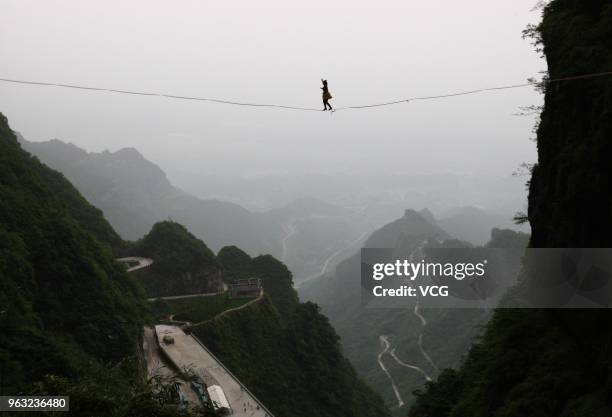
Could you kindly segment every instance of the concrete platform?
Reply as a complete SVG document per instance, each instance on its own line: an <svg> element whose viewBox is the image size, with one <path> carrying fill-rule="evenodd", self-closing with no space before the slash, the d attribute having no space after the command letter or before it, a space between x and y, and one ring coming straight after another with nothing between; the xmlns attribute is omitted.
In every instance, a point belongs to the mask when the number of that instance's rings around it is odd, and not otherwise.
<svg viewBox="0 0 612 417"><path fill-rule="evenodd" d="M178 326L162 325L156 325L155 330L157 339L160 347L167 357L180 369L190 369L208 385L220 385L223 390L232 409L232 416L243 417L274 417L235 376L203 345L195 337L185 334ZM164 344L163 339L166 335L174 338L174 343Z"/></svg>

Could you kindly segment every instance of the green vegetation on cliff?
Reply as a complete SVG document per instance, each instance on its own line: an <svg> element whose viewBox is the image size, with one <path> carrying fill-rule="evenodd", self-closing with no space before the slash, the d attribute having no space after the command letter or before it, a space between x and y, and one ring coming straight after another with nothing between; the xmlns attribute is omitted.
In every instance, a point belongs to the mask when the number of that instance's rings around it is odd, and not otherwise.
<svg viewBox="0 0 612 417"><path fill-rule="evenodd" d="M151 258L155 261L151 266L138 271L136 274L146 290L148 297L168 296L212 292L219 291L221 283L221 272L214 253L204 243L189 232L184 226L172 221L164 221L155 224L149 233L142 239L131 245L128 251L133 255Z"/></svg>
<svg viewBox="0 0 612 417"><path fill-rule="evenodd" d="M248 278L253 277L262 279L262 283L265 292L273 301L276 308L282 313L289 313L298 303L298 297L296 292L293 287L292 274L283 263L268 255L262 255L252 258L247 254L238 248L231 246L220 249L218 256L219 261L224 269L224 277L230 284L233 279Z"/></svg>
<svg viewBox="0 0 612 417"><path fill-rule="evenodd" d="M1 379L3 392L17 392L46 374L75 375L82 364L92 360L114 363L134 353L138 343L144 308L141 289L114 259L108 248L117 242L116 236L99 212L85 201L62 175L46 167L21 149L4 116L0 115L0 335L0 369L4 372Z"/></svg>
<svg viewBox="0 0 612 417"><path fill-rule="evenodd" d="M188 321L194 323L198 323L212 318L230 309L237 308L252 300L249 298L232 298L229 293L224 293L211 296L182 298L169 300L157 299L151 302L153 313L156 318L162 319L172 315L174 320L183 321Z"/></svg>
<svg viewBox="0 0 612 417"><path fill-rule="evenodd" d="M346 358L342 354L337 334L315 304L310 303L296 304L290 313L281 315L270 299L266 297L260 302L197 326L194 332L254 393L277 417L383 417L389 415L381 398L361 381Z"/></svg>

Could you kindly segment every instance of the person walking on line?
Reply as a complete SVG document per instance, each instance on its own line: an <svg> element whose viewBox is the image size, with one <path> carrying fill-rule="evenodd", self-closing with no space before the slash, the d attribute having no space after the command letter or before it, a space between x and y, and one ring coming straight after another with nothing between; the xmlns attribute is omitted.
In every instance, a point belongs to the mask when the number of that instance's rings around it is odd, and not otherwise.
<svg viewBox="0 0 612 417"><path fill-rule="evenodd" d="M330 110L334 111L333 110L332 106L329 104L329 100L333 98L329 91L328 87L328 83L327 80L321 79L322 83L323 83L323 87L321 87L324 107L323 111Z"/></svg>

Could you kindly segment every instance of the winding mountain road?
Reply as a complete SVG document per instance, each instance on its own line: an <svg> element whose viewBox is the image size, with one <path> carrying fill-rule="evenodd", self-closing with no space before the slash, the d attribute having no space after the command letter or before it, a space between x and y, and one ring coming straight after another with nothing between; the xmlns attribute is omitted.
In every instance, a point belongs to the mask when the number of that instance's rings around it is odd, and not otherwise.
<svg viewBox="0 0 612 417"><path fill-rule="evenodd" d="M414 370L421 374L425 379L427 381L432 381L432 378L421 368L415 365L412 365L404 362L400 359L399 358L396 353L396 348L393 348L389 353L392 358L400 365Z"/></svg>
<svg viewBox="0 0 612 417"><path fill-rule="evenodd" d="M434 368L436 372L439 372L439 368L437 366L433 361L428 353L424 349L422 345L423 335L423 331L427 325L427 321L423 315L419 311L419 304L417 299L413 313L413 314L418 317L421 321L422 326L421 331L419 334L417 344L422 355L429 364Z"/></svg>
<svg viewBox="0 0 612 417"><path fill-rule="evenodd" d="M119 262L128 264L127 272L133 272L140 269L148 267L154 263L153 259L141 257L126 257L122 258L115 259ZM128 265L133 263L137 263L138 264L130 267Z"/></svg>
<svg viewBox="0 0 612 417"><path fill-rule="evenodd" d="M388 335L380 335L379 338L382 350L378 353L378 364L391 382L392 388L398 401L398 407L402 407L404 402L393 379L382 360L383 356L388 353L398 365L408 368L421 374L426 381L432 381L431 376L418 366L407 363L403 361L397 356L395 347L391 348ZM425 350L422 345L423 337L423 331L427 325L427 320L419 310L418 298L412 312L419 319L421 326L421 330L418 335L417 344L420 352L423 357L432 367L438 373L439 369ZM414 262L415 256L422 255L422 251L428 240L424 240L410 255L410 262Z"/></svg>
<svg viewBox="0 0 612 417"><path fill-rule="evenodd" d="M423 332L427 325L427 321L425 317L419 312L419 302L418 297L413 310L413 314L420 320L422 326L421 331L418 336L417 344L422 355L425 359L433 368L437 372L439 372L439 369L433 361L429 355L424 349L422 345L423 337ZM410 256L410 261L414 263L415 256L419 256L423 259L423 249L427 243L428 243L429 239L424 239L420 244L417 249L412 252Z"/></svg>
<svg viewBox="0 0 612 417"><path fill-rule="evenodd" d="M193 298L202 297L207 297L216 296L225 293L230 289L226 283L223 283L223 288L221 291L205 293L200 293L180 295L170 296L165 296L148 298L148 301L154 301L158 299L167 300L173 300Z"/></svg>
<svg viewBox="0 0 612 417"><path fill-rule="evenodd" d="M204 321L216 320L222 317L231 312L241 310L250 306L260 301L264 296L264 292L262 289L259 295L259 296L255 298L240 306L228 309L218 314L211 319L206 320ZM204 322L202 322L198 323L195 325L200 324Z"/></svg>
<svg viewBox="0 0 612 417"><path fill-rule="evenodd" d="M328 271L330 263L336 258L340 255L356 245L362 242L371 232L365 232L356 239L347 243L345 246L330 255L324 262L320 271L307 277L294 285L295 288L298 289L304 284L317 278L323 275Z"/></svg>
<svg viewBox="0 0 612 417"><path fill-rule="evenodd" d="M288 240L295 234L297 230L296 226L298 219L293 219L289 221L290 222L282 227L287 233L284 237L281 242L282 246L281 261L285 263L288 250L287 245Z"/></svg>
<svg viewBox="0 0 612 417"><path fill-rule="evenodd" d="M378 363L381 369L386 375L390 382L395 395L398 402L398 408L400 408L405 404L398 389L393 378L382 360L383 356L389 351L390 347L388 336L384 335L379 335L379 341L382 349L379 353L377 359L378 359Z"/></svg>

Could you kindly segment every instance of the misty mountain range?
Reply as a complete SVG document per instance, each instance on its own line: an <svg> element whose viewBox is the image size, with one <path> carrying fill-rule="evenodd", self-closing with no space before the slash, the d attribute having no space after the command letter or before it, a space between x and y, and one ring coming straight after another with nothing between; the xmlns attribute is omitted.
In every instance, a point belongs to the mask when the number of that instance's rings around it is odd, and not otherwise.
<svg viewBox="0 0 612 417"><path fill-rule="evenodd" d="M135 240L145 235L156 222L170 218L186 226L194 233L205 240L215 252L225 245L238 245L251 254L268 253L277 254L280 250L280 243L283 233L281 225L263 214L251 212L236 204L212 200L199 199L181 190L170 183L165 174L159 167L147 160L135 149L125 148L115 152L89 153L74 145L57 140L42 142L29 142L19 136L23 148L37 156L44 163L62 172L92 204L101 209L109 221L124 239Z"/></svg>
<svg viewBox="0 0 612 417"><path fill-rule="evenodd" d="M72 144L55 139L43 142L31 142L17 135L23 147L49 166L62 172L90 202L103 211L106 218L124 239L135 240L145 235L155 222L171 219L184 225L199 238L205 240L214 252L227 245L237 245L251 255L268 253L280 258L290 267L297 282L310 279L330 269L354 250L374 230L400 216L404 209L425 202L424 194L414 191L398 192L404 178L389 178L384 181L364 178L360 186L342 177L329 181L323 176L314 182L308 180L272 178L235 183L231 178L183 177L183 183L200 185L201 190L208 189L211 195L221 195L239 203L197 197L172 184L163 170L131 147L112 152L88 152ZM477 244L486 242L492 227L510 227L511 210L497 211L492 214L473 207L448 209L434 221L455 237ZM408 190L422 187L435 195L442 193L452 194L454 189L465 189L460 180L447 177L449 187L441 187L431 178L411 179L404 187ZM495 186L499 197L510 193L507 183L494 182L481 185L481 190L461 191L476 198L476 193L490 191ZM247 210L241 205L244 200L250 207L282 205L263 211ZM279 192L294 197L288 203L275 198ZM261 204L248 204L250 197L266 202ZM243 192L246 200L231 197Z"/></svg>

